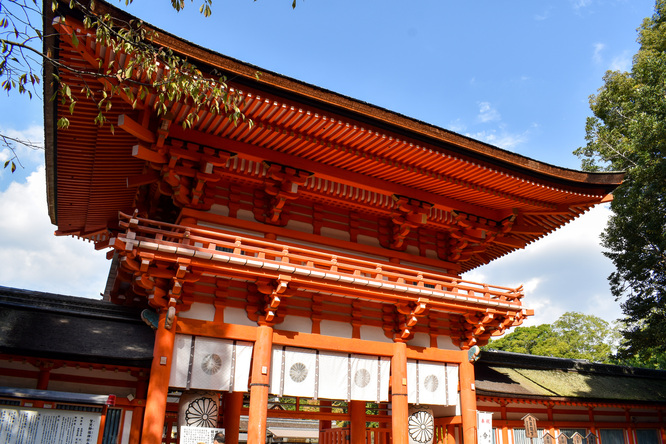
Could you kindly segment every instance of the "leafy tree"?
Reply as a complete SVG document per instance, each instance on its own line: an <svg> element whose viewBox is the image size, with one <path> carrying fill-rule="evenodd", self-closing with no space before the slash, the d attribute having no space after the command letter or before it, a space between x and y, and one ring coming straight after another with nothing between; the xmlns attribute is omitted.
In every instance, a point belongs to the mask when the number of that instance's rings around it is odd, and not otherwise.
<svg viewBox="0 0 666 444"><path fill-rule="evenodd" d="M510 352L537 355L550 355L549 350L545 350L554 337L554 333L550 324L543 324L538 326L522 327L518 327L512 332L500 338L489 343L485 348Z"/></svg>
<svg viewBox="0 0 666 444"><path fill-rule="evenodd" d="M590 105L594 116L587 120L587 145L574 151L582 160L583 168L590 171L605 170L621 170L626 172L625 181L615 192L611 208L613 213L602 237L602 243L608 250L605 254L614 262L615 270L609 277L612 295L621 302L624 315L622 334L624 338L618 354L619 358L638 362L650 360L666 353L666 309L665 305L666 269L666 0L657 0L654 15L644 20L639 30L640 49L634 57L631 72L607 72L602 86L596 95L591 96Z"/></svg>
<svg viewBox="0 0 666 444"><path fill-rule="evenodd" d="M519 327L513 332L488 344L485 348L490 349L544 356L549 356L573 359L584 359L595 362L610 362L617 338L617 334L609 323L598 317L574 312L567 312L552 324L546 324L530 327Z"/></svg>
<svg viewBox="0 0 666 444"><path fill-rule="evenodd" d="M558 344L561 351L560 356L567 358L582 359L597 362L603 362L608 361L616 345L618 338L614 328L606 321L593 315L587 315L575 312L566 312L553 325L553 331L558 340Z"/></svg>
<svg viewBox="0 0 666 444"><path fill-rule="evenodd" d="M212 112L226 115L235 122L244 117L240 110L240 96L227 86L226 79L212 72L204 73L170 50L150 44L154 33L146 28L141 21L127 22L108 13L95 13L95 0L43 1L47 10L42 10L41 0L10 0L0 3L0 85L5 92L27 96L31 99L40 96L40 82L45 81L56 81L59 99L68 104L73 114L77 101L84 99L93 100L99 111L94 122L101 126L106 123L105 113L110 110L113 95L123 94L135 101L151 91L159 93L155 106L158 114L166 114L169 104L186 98L192 107L181 123L188 127L194 122L200 109L205 108ZM126 66L115 65L103 70L83 69L79 66L69 66L53 56L57 50L47 44L50 36L43 35L42 23L56 16L64 7L80 11L85 28L99 41L119 54L133 54ZM6 146L13 154L3 165L14 171L19 160L16 149L19 144L34 149L38 144L0 134L0 146ZM75 91L57 75L66 71L86 80L84 90ZM204 0L199 10L206 18L211 14L212 0ZM55 78L42 79L42 67L48 63ZM171 0L171 6L178 11L185 6L185 0ZM58 121L59 128L66 128L70 122L65 116ZM81 36L72 33L72 41L76 46ZM91 85L100 85L97 80L104 80L108 88ZM125 0L126 5L133 0Z"/></svg>
<svg viewBox="0 0 666 444"><path fill-rule="evenodd" d="M634 367L638 367L662 370L666 370L666 353L656 350L653 348L649 348L638 353L632 356L623 355L623 356L616 355L612 357L611 362L615 364Z"/></svg>

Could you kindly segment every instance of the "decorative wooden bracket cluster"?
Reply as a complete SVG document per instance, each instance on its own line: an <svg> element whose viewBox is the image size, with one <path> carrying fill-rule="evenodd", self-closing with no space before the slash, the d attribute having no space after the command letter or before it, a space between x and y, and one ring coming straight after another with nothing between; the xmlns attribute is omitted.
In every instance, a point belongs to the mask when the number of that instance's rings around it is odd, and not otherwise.
<svg viewBox="0 0 666 444"><path fill-rule="evenodd" d="M403 341L408 341L414 337L413 327L417 324L419 319L427 314L427 304L419 298L416 302L407 304L399 304L396 306L397 312L401 315L403 319L398 326L397 333L398 338Z"/></svg>
<svg viewBox="0 0 666 444"><path fill-rule="evenodd" d="M515 311L517 312L495 313L488 312L484 313L466 314L461 316L461 335L457 338L452 337L454 343L464 350L476 345L482 346L488 343L491 336L502 335L507 328L521 325L527 314L522 311Z"/></svg>
<svg viewBox="0 0 666 444"><path fill-rule="evenodd" d="M462 315L462 333L460 338L452 338L454 343L462 349L468 349L473 346L478 345L485 345L491 336L492 330L490 328L495 322L495 314L491 313L480 314L468 314Z"/></svg>
<svg viewBox="0 0 666 444"><path fill-rule="evenodd" d="M432 204L403 196L392 195L397 211L390 217L393 223L392 234L391 248L396 249L401 249L405 239L410 232L415 229L426 224L428 220L428 214L433 206Z"/></svg>
<svg viewBox="0 0 666 444"><path fill-rule="evenodd" d="M183 286L187 283L197 282L201 277L201 273L196 273L191 270L191 259L182 257L161 255L135 249L131 242L123 242L117 239L115 243L108 245L115 249L120 256L119 265L121 270L130 276L131 287L135 294L145 295L150 305L155 308L168 310L172 321L177 311L187 310L192 302L183 293ZM131 229L138 224L137 219L131 218L125 234L125 239L132 240L136 238L136 233Z"/></svg>
<svg viewBox="0 0 666 444"><path fill-rule="evenodd" d="M255 294L260 297L248 298L249 303L247 307L248 315L251 319L260 324L271 325L277 324L283 320L285 314L277 312L283 298L289 297L291 294L289 287L291 276L287 275L279 275L278 279L261 279L257 280L254 286Z"/></svg>
<svg viewBox="0 0 666 444"><path fill-rule="evenodd" d="M499 221L494 221L469 214L454 212L454 226L449 229L449 247L447 255L441 259L458 262L463 262L470 259L472 255L482 253L492 244L506 245L515 248L525 248L526 242L515 237L506 236L510 233L543 233L543 228L516 224L520 217L515 209L511 215Z"/></svg>
<svg viewBox="0 0 666 444"><path fill-rule="evenodd" d="M153 132L124 114L118 118L118 127L133 135L141 141L133 147L132 155L147 162L149 167L152 171L137 177L128 178L128 187L137 186L148 183L159 182L159 190L162 194L170 195L177 206L208 210L212 204L212 199L205 198L205 188L207 183L214 183L220 180L223 175L215 169L225 169L230 158L236 155L233 153L172 139L167 142L170 127L172 123L169 116L162 119L159 123L157 132Z"/></svg>
<svg viewBox="0 0 666 444"><path fill-rule="evenodd" d="M283 208L287 201L296 199L298 196L298 188L304 184L307 179L312 173L281 165L268 163L265 164L267 168L266 177L266 185L265 190L268 195L272 196L268 209L266 222L276 225L286 221L281 221L281 216Z"/></svg>
<svg viewBox="0 0 666 444"><path fill-rule="evenodd" d="M145 294L151 306L158 309L168 309L172 307L177 311L188 310L191 302L183 293L183 286L187 283L197 282L201 277L201 273L194 273L189 270L189 260L185 258L177 258L173 264L155 259L155 255L151 253L130 251L121 253L120 266L122 270L132 275L131 286L133 291L137 294Z"/></svg>
<svg viewBox="0 0 666 444"><path fill-rule="evenodd" d="M472 216L454 212L455 227L449 231L450 239L449 251L446 259L452 261L467 261L472 255L484 252L497 236L499 232L499 227L492 227L486 224L481 227L478 223L474 223L468 219Z"/></svg>

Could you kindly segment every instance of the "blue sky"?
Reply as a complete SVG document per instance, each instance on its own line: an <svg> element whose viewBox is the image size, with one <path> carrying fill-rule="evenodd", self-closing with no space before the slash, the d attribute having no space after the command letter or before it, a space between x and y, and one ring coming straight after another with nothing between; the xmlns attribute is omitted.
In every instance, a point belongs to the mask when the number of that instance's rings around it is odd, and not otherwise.
<svg viewBox="0 0 666 444"><path fill-rule="evenodd" d="M393 1L299 0L294 11L289 0L215 0L211 18L198 15L198 0L178 13L170 9L168 1L137 0L125 9L148 22L195 43L259 67L301 80L495 145L547 163L575 169L581 164L571 151L584 144L585 119L590 113L587 98L603 84L602 77L607 70L628 70L638 46L636 29L654 10L654 0L530 0L465 2L446 0ZM95 298L103 291L109 263L91 244L71 238L55 238L46 211L42 151L23 151L18 172L0 171L0 262L0 284ZM490 265L468 273L465 278L501 285L526 285L525 305L538 313L526 325L552 322L566 311L578 311L612 320L620 316L619 304L611 298L606 279L613 266L602 254L597 242L609 210L600 207L550 237ZM42 141L42 101L1 93L0 98L0 131ZM8 152L0 150L0 161L4 162Z"/></svg>

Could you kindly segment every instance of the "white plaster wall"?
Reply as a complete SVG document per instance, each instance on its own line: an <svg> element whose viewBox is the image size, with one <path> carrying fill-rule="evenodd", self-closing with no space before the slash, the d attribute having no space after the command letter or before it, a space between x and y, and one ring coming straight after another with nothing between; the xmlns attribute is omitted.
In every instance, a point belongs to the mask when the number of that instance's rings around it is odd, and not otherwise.
<svg viewBox="0 0 666 444"><path fill-rule="evenodd" d="M256 222L256 220L254 216L254 213L250 211L239 209L237 212L237 219L249 221Z"/></svg>
<svg viewBox="0 0 666 444"><path fill-rule="evenodd" d="M381 247L379 241L379 239L372 237L371 237L364 235L358 235L357 238L357 242L364 245L376 247Z"/></svg>
<svg viewBox="0 0 666 444"><path fill-rule="evenodd" d="M53 375L57 374L62 375L68 375L74 378L77 376L87 377L91 377L108 380L125 381L136 382L136 378L127 371L116 371L112 369L107 370L95 369L89 369L85 364L81 364L79 368L68 366L51 370L50 374ZM148 368L144 371L148 372Z"/></svg>
<svg viewBox="0 0 666 444"><path fill-rule="evenodd" d="M321 235L325 237L340 240L346 241L350 241L350 236L349 232L344 231L336 229L325 227L321 227Z"/></svg>
<svg viewBox="0 0 666 444"><path fill-rule="evenodd" d="M243 235L247 235L262 238L264 237L264 233L256 231L244 229L223 225L211 223L203 221L199 221L197 226L210 228L227 232L235 233Z"/></svg>
<svg viewBox="0 0 666 444"><path fill-rule="evenodd" d="M130 434L133 411L128 409L124 409L123 426L123 430L120 439L121 444L125 444L129 443Z"/></svg>
<svg viewBox="0 0 666 444"><path fill-rule="evenodd" d="M437 348L447 350L460 350L460 348L453 344L453 343L450 337L446 336L441 336L441 335L437 337Z"/></svg>
<svg viewBox="0 0 666 444"><path fill-rule="evenodd" d="M352 338L352 328L351 324L344 323L340 322L322 320L320 326L320 334L322 335L338 337L347 338Z"/></svg>
<svg viewBox="0 0 666 444"><path fill-rule="evenodd" d="M387 343L393 343L393 341L384 334L384 330L380 327L364 326L360 326L360 333L361 339L366 340Z"/></svg>
<svg viewBox="0 0 666 444"><path fill-rule="evenodd" d="M109 386L89 384L85 384L73 382L50 381L48 387L49 391L61 391L77 393L95 394L102 395L113 394L119 397L125 397L131 393L135 397L135 392L134 388L127 387Z"/></svg>
<svg viewBox="0 0 666 444"><path fill-rule="evenodd" d="M248 318L245 309L241 309L228 307L224 309L224 321L225 323L242 325L255 327L258 325L253 321Z"/></svg>
<svg viewBox="0 0 666 444"><path fill-rule="evenodd" d="M189 310L178 313L179 318L193 319L205 321L213 321L215 314L215 306L211 304L207 304L198 302L193 302Z"/></svg>
<svg viewBox="0 0 666 444"><path fill-rule="evenodd" d="M312 323L311 319L299 316L285 316L283 322L275 326L276 329L294 332L311 333L312 329Z"/></svg>
<svg viewBox="0 0 666 444"><path fill-rule="evenodd" d="M426 271L433 271L431 272L442 274L447 272L447 268L441 268L417 263L408 261L401 261L401 265L402 265L406 267L411 267L416 269L420 269Z"/></svg>
<svg viewBox="0 0 666 444"><path fill-rule="evenodd" d="M23 378L21 377L3 376L0 385L6 387L36 389L37 379L31 377L27 377Z"/></svg>
<svg viewBox="0 0 666 444"><path fill-rule="evenodd" d="M428 334L424 333L415 333L413 339L407 342L408 345L422 347L429 347L430 345L430 337Z"/></svg>
<svg viewBox="0 0 666 444"><path fill-rule="evenodd" d="M420 256L419 248L416 246L412 245L408 245L406 249L405 250L406 253L416 256Z"/></svg>
<svg viewBox="0 0 666 444"><path fill-rule="evenodd" d="M309 233L313 233L313 226L310 224L300 221L295 220L291 219L293 220L289 220L285 227L285 228L301 232Z"/></svg>
<svg viewBox="0 0 666 444"><path fill-rule="evenodd" d="M209 212L210 213L223 216L229 216L229 210L228 206L224 205L217 204L213 204L210 209Z"/></svg>
<svg viewBox="0 0 666 444"><path fill-rule="evenodd" d="M326 246L293 238L281 236L277 236L276 241L279 242L285 242L306 247L311 247L325 250L332 253L339 253L347 255L352 255L361 258L367 258L371 260L388 261L388 257L363 253L356 251L343 248L338 248L327 245Z"/></svg>

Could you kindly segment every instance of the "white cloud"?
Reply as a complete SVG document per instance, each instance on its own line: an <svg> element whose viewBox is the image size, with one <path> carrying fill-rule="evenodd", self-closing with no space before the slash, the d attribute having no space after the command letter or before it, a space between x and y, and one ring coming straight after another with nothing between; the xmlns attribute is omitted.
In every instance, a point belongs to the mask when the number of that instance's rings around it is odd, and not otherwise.
<svg viewBox="0 0 666 444"><path fill-rule="evenodd" d="M622 71L622 72L630 70L632 65L633 56L630 51L627 50L612 59L609 69L613 71Z"/></svg>
<svg viewBox="0 0 666 444"><path fill-rule="evenodd" d="M525 131L522 133L509 133L504 128L500 128L499 131L494 129L490 130L482 131L473 134L469 133L464 135L472 138L477 139L504 149L513 149L517 146L524 143L528 140L529 131Z"/></svg>
<svg viewBox="0 0 666 444"><path fill-rule="evenodd" d="M461 133L465 131L466 127L465 123L460 120L459 118L448 124L448 129L454 132Z"/></svg>
<svg viewBox="0 0 666 444"><path fill-rule="evenodd" d="M97 297L103 292L109 267L104 251L96 251L91 243L68 237L56 237L47 213L44 166L40 167L28 176L24 182L13 181L6 190L0 192L0 207L4 213L0 221L0 262L3 266L0 270L0 285L87 297Z"/></svg>
<svg viewBox="0 0 666 444"><path fill-rule="evenodd" d="M568 310L600 317L610 322L622 316L620 306L614 299L610 292L607 277L613 270L612 262L602 254L599 235L605 227L611 211L605 206L599 206L563 228L528 246L523 250L517 251L479 269L466 273L463 277L470 280L514 288L523 284L525 292L524 307L535 310L535 315L524 322L523 326L537 325L545 323L552 323Z"/></svg>
<svg viewBox="0 0 666 444"><path fill-rule="evenodd" d="M21 144L9 141L15 149L18 159L15 161L20 169L21 164L26 169L31 170L44 161L44 153L43 149L44 135L43 127L39 125L33 125L22 130L0 126L0 134L12 139L27 141L34 145L38 145L39 149L31 148ZM7 169L2 169L5 162L14 156L13 152L3 144L0 148L0 177L12 173Z"/></svg>
<svg viewBox="0 0 666 444"><path fill-rule="evenodd" d="M594 49L592 59L594 63L599 64L601 64L603 59L602 56L602 52L605 48L605 44L601 43L596 43L593 45Z"/></svg>
<svg viewBox="0 0 666 444"><path fill-rule="evenodd" d="M501 119L500 113L494 108L492 106L489 102L479 102L479 110L478 119L484 123L493 121L497 121Z"/></svg>
<svg viewBox="0 0 666 444"><path fill-rule="evenodd" d="M543 21L549 18L550 14L549 11L545 11L544 13L540 14L536 14L534 15L534 19L537 21Z"/></svg>
<svg viewBox="0 0 666 444"><path fill-rule="evenodd" d="M574 9L577 10L584 8L592 4L594 0L572 0L571 2Z"/></svg>

